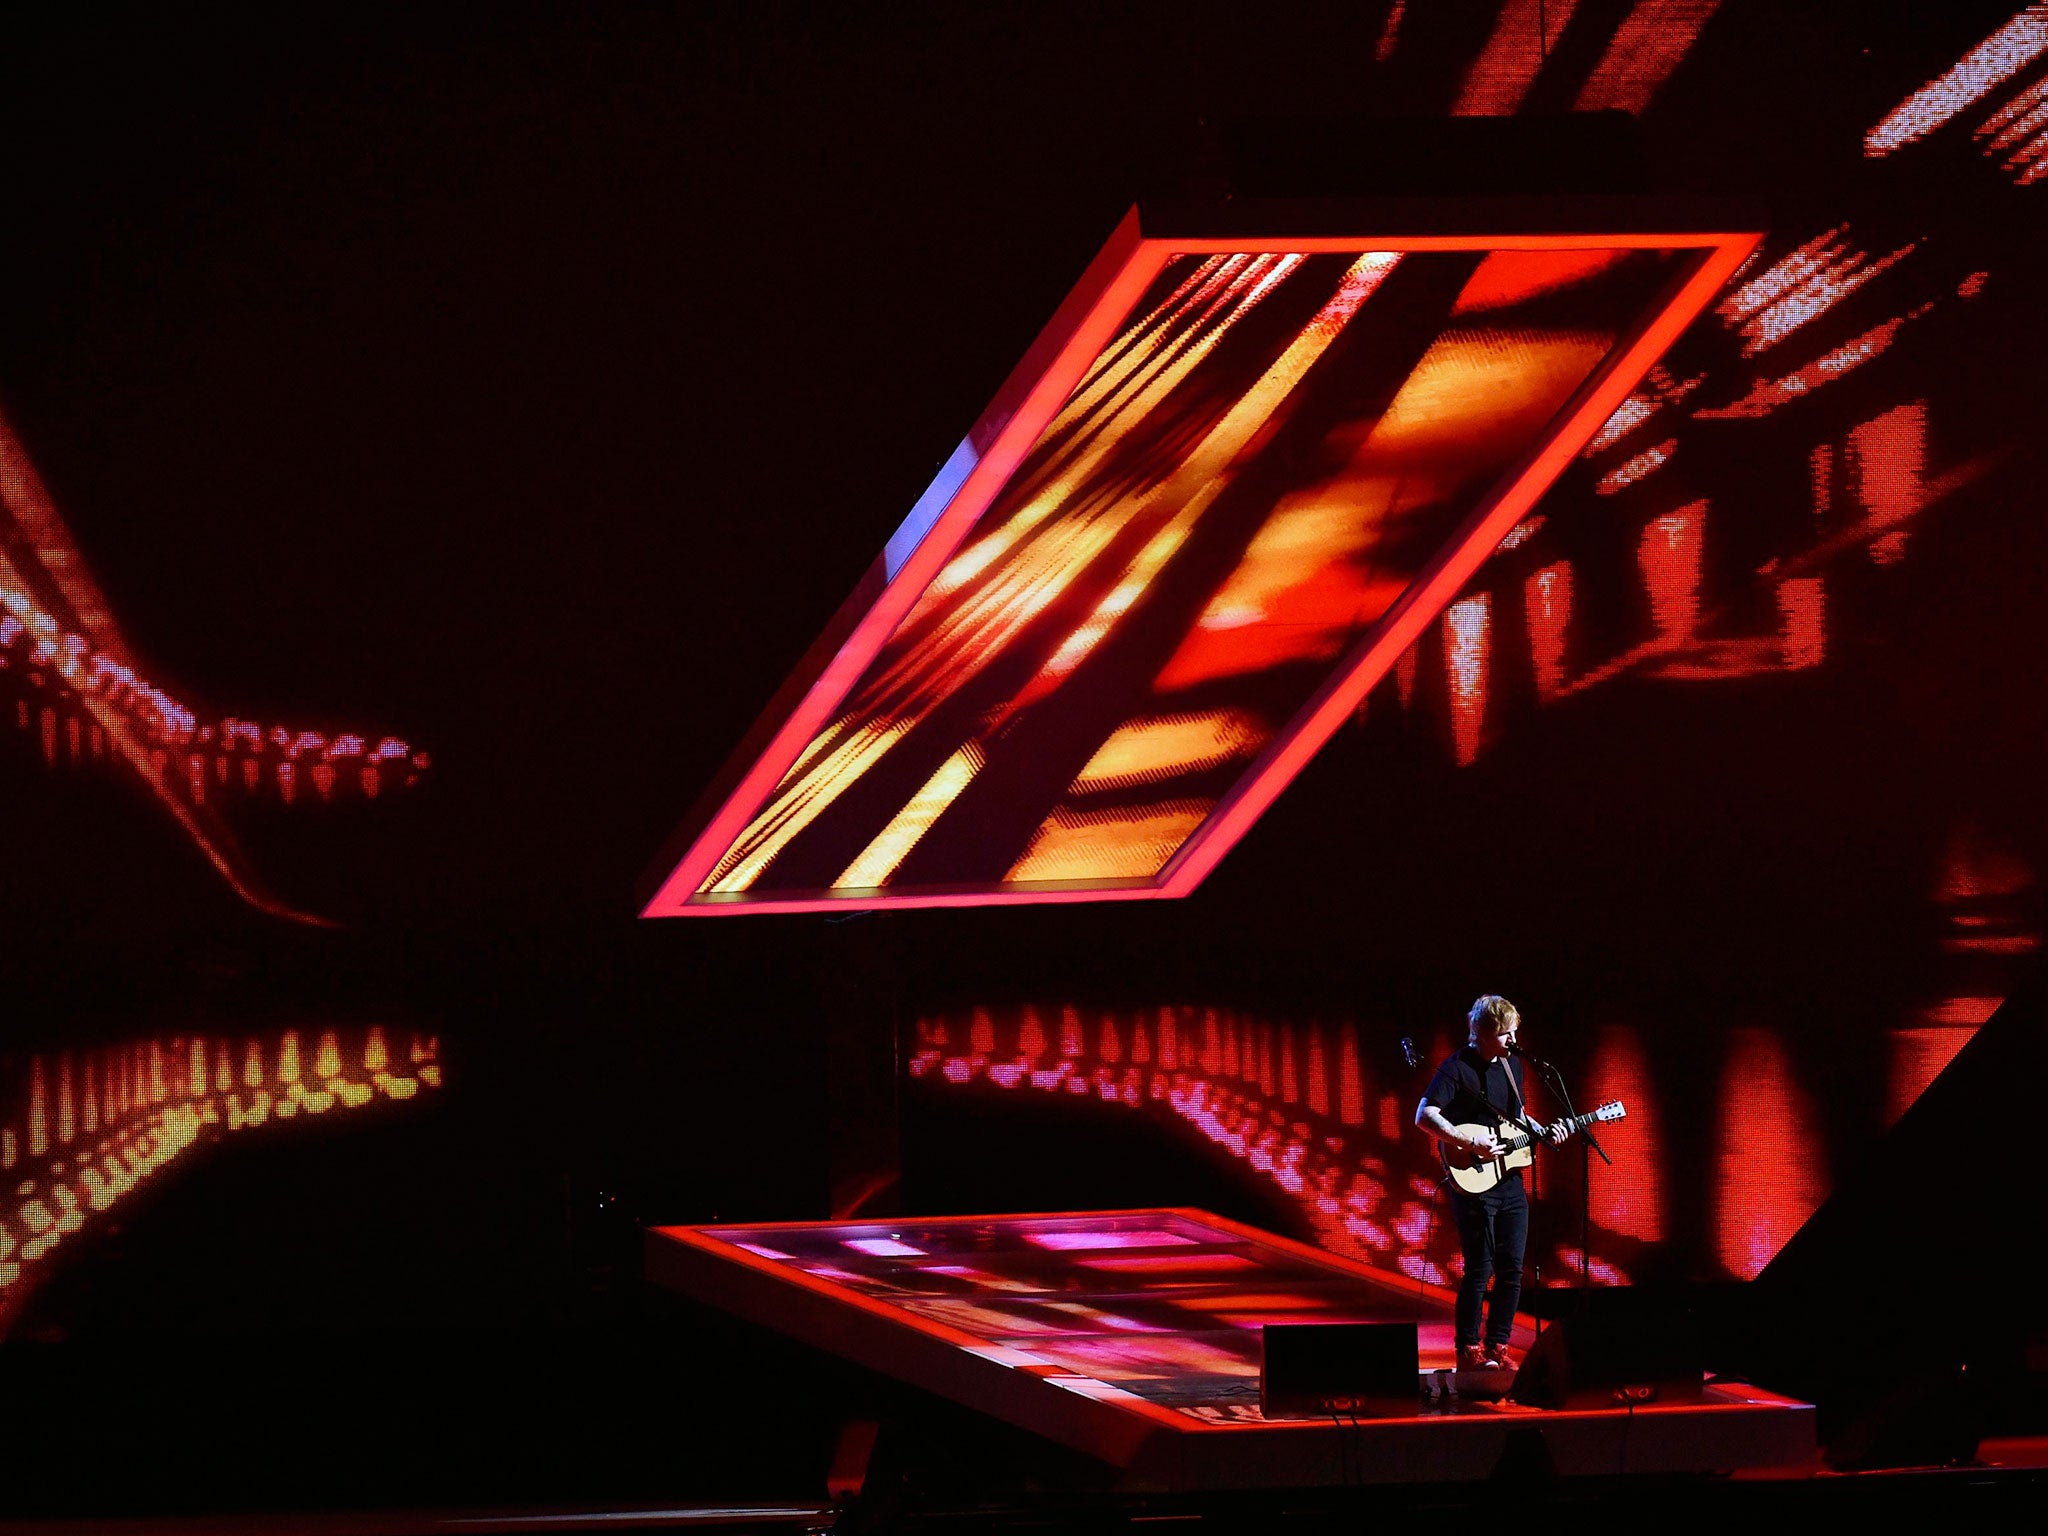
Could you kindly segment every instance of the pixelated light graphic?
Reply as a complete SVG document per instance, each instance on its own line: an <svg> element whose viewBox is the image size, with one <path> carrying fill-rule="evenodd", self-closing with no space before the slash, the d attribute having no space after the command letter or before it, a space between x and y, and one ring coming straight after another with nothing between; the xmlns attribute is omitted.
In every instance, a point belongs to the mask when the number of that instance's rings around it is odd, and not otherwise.
<svg viewBox="0 0 2048 1536"><path fill-rule="evenodd" d="M1521 107L1548 55L1550 45L1569 23L1579 0L1505 0L1484 47L1467 72L1454 112L1458 115L1499 116L1510 115Z"/></svg>
<svg viewBox="0 0 2048 1536"><path fill-rule="evenodd" d="M295 1118L361 1110L376 1100L404 1101L442 1085L438 1040L414 1034L396 1071L382 1025L356 1030L329 1029L320 1035L311 1082L300 1069L298 1030L235 1039L206 1035L148 1039L32 1054L20 1081L0 1077L0 1166L9 1181L0 1196L0 1337L4 1334L60 1247L91 1228L169 1164L228 1135Z"/></svg>
<svg viewBox="0 0 2048 1536"><path fill-rule="evenodd" d="M1865 154L1880 158L1931 134L2048 51L2048 4L2036 3L2026 7L1942 75L1913 92L1864 136Z"/></svg>
<svg viewBox="0 0 2048 1536"><path fill-rule="evenodd" d="M1699 502L1656 518L1645 528L1639 556L1658 636L1665 645L1678 645L1690 639L1697 630L1700 605L1699 594L1705 502Z"/></svg>
<svg viewBox="0 0 2048 1536"><path fill-rule="evenodd" d="M1853 427L1845 446L1845 459L1859 499L1877 533L1870 547L1873 558L1885 564L1896 560L1903 554L1906 529L1902 526L1924 507L1928 495L1924 483L1926 424L1926 405L1918 400L1897 406Z"/></svg>
<svg viewBox="0 0 2048 1536"><path fill-rule="evenodd" d="M1677 439L1669 439L1639 453L1604 476L1595 487L1600 494L1611 495L1642 480L1665 465L1677 447Z"/></svg>
<svg viewBox="0 0 2048 1536"><path fill-rule="evenodd" d="M1722 319L1742 335L1744 356L1752 356L1778 344L1831 309L1914 251L1915 243L1908 244L1875 261L1841 237L1848 231L1845 223L1813 238L1727 297L1717 308Z"/></svg>
<svg viewBox="0 0 2048 1536"><path fill-rule="evenodd" d="M1982 140L1981 152L1999 162L2018 185L2028 185L2048 174L2048 77L2018 92L1974 131L1973 136Z"/></svg>
<svg viewBox="0 0 2048 1536"><path fill-rule="evenodd" d="M1556 562L1529 576L1525 589L1524 610L1528 621L1535 686L1539 698L1547 700L1558 695L1564 687L1566 646L1572 599L1572 570L1567 562Z"/></svg>
<svg viewBox="0 0 2048 1536"><path fill-rule="evenodd" d="M1376 63L1385 64L1393 55L1399 44L1401 24L1405 17L1407 0L1394 0L1375 45L1374 58Z"/></svg>
<svg viewBox="0 0 2048 1536"><path fill-rule="evenodd" d="M1462 766L1477 759L1484 723L1487 667L1491 636L1491 618L1489 601L1483 595L1462 600L1446 611L1447 659L1450 679L1455 758Z"/></svg>
<svg viewBox="0 0 2048 1536"><path fill-rule="evenodd" d="M1635 0L1575 98L1572 109L1579 112L1619 110L1638 115L1645 111L1692 49L1701 30L1717 11L1722 0Z"/></svg>
<svg viewBox="0 0 2048 1536"><path fill-rule="evenodd" d="M388 775L397 787L411 784L430 762L397 737L319 731L228 716L203 723L194 709L143 675L90 572L12 427L0 418L0 682L16 692L16 725L35 734L48 766L116 761L140 776L148 790L240 898L272 916L318 925L322 920L285 904L267 890L209 797L231 786L248 793L264 780L264 766L274 763L281 796L291 799L289 766L302 759L315 763L314 775L323 800L343 784L374 797Z"/></svg>

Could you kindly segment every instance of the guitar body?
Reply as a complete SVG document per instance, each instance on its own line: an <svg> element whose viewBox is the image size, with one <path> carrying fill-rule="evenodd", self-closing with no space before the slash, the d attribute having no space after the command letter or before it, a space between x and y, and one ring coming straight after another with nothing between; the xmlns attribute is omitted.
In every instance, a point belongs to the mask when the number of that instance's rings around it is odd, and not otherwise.
<svg viewBox="0 0 2048 1536"><path fill-rule="evenodd" d="M1458 1124L1454 1129L1462 1139L1487 1135L1506 1149L1501 1157L1485 1160L1462 1147L1438 1141L1438 1153L1448 1176L1466 1194L1481 1195L1494 1188L1512 1170L1533 1164L1533 1137L1508 1122L1488 1126L1477 1123ZM1571 1134L1591 1124L1609 1122L1625 1118L1625 1106L1619 1101L1609 1101L1590 1113L1561 1122Z"/></svg>
<svg viewBox="0 0 2048 1536"><path fill-rule="evenodd" d="M1439 1149L1447 1174L1467 1194L1480 1195L1496 1187L1511 1170L1533 1164L1533 1150L1528 1137L1505 1124L1490 1126L1470 1122L1454 1127L1462 1138L1489 1135L1511 1148L1501 1157L1489 1160L1462 1148L1439 1143Z"/></svg>

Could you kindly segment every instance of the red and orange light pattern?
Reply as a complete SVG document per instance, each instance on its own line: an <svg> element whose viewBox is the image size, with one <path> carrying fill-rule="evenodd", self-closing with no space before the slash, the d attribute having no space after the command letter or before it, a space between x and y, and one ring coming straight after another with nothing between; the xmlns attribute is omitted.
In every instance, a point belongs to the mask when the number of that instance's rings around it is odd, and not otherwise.
<svg viewBox="0 0 2048 1536"><path fill-rule="evenodd" d="M246 902L273 915L316 924L322 920L292 908L269 892L208 797L272 787L289 804L300 792L300 775L319 799L410 787L431 763L396 736L260 723L231 716L203 724L193 708L145 676L18 437L0 418L0 680L12 684L15 726L37 738L44 761L52 766L112 761L132 769L214 868Z"/></svg>
<svg viewBox="0 0 2048 1536"><path fill-rule="evenodd" d="M0 1335L18 1312L54 1253L173 1161L221 1136L295 1118L361 1110L378 1100L406 1101L443 1083L436 1038L370 1027L306 1032L295 1028L249 1037L175 1036L30 1055L18 1077L0 1087L0 1290Z"/></svg>
<svg viewBox="0 0 2048 1536"><path fill-rule="evenodd" d="M1427 1285L1455 1285L1459 1270L1457 1233L1438 1189L1442 1169L1411 1121L1424 1084L1421 1072L1404 1073L1385 1045L1363 1050L1356 1021L1267 1019L1229 1008L1174 1006L1122 1012L1028 1005L919 1019L909 1072L921 1084L950 1091L1034 1091L1183 1125L1260 1176L1320 1248ZM1598 1030L1582 1075L1586 1100L1621 1100L1627 1116L1598 1128L1613 1167L1595 1163L1587 1203L1590 1251L1580 1249L1576 1216L1542 1222L1530 1263L1552 1284L1585 1276L1594 1285L1630 1284L1644 1270L1753 1279L1817 1208L1832 1185L1825 1155L1809 1132L1823 1085L1802 1074L1783 1032L1751 1025L1730 1030L1715 1053L1692 1048L1675 1084L1713 1083L1712 1142L1689 1151L1668 1130L1698 1107L1669 1100L1643 1029L1617 1021ZM1996 1009L1996 997L1948 997L1874 1038L1889 1062L1883 1103L1870 1106L1874 1129L1893 1123ZM2009 922L2028 888L2028 873L1974 841L1954 851L1947 892L1958 947L2037 948L2040 936ZM1545 1155L1535 1176L1558 1210L1576 1210L1579 1157ZM1442 1034L1418 1044L1433 1063L1454 1044ZM1696 1256L1670 1250L1678 1229L1705 1246ZM1712 1213L1698 1233L1684 1213L1698 1204Z"/></svg>
<svg viewBox="0 0 2048 1536"><path fill-rule="evenodd" d="M1433 236L1257 242L1133 237L1129 221L1083 288L1087 320L1054 328L1058 360L1022 377L1045 416L1001 408L998 441L977 456L942 513L915 513L883 565L895 577L672 871L647 913L1177 895L1192 889L1499 540L1753 244L1753 237L1697 234Z"/></svg>
<svg viewBox="0 0 2048 1536"><path fill-rule="evenodd" d="M1640 0L1615 16L1602 53L1577 86L1571 109L1578 112L1619 110L1639 115L1650 105L1692 49L1702 28L1720 7L1720 0ZM1453 112L1462 115L1495 116L1512 114L1523 107L1551 60L1551 53L1580 10L1578 0L1503 0L1485 44L1466 70Z"/></svg>
<svg viewBox="0 0 2048 1536"><path fill-rule="evenodd" d="M982 1008L965 1018L921 1018L909 1072L924 1083L1039 1091L1181 1122L1268 1181L1321 1248L1418 1283L1456 1285L1457 1232L1438 1190L1443 1172L1411 1120L1424 1083L1375 1071L1364 1063L1355 1021L1274 1021L1230 1009L1166 1006L1133 1014L1025 1006L1000 1020ZM1607 1204L1652 1211L1662 1208L1659 1164L1630 1158L1623 1189L1595 1192ZM1599 1284L1627 1283L1629 1272L1606 1238L1619 1235L1630 1248L1644 1240L1640 1220L1596 1233L1588 1273ZM1577 1248L1555 1243L1543 1272L1578 1274ZM1429 1042L1433 1060L1449 1051L1448 1038Z"/></svg>
<svg viewBox="0 0 2048 1536"><path fill-rule="evenodd" d="M1310 1249L1194 1211L1154 1211L663 1229L701 1246L716 1246L744 1265L896 1317L986 1359L1132 1410L1212 1424L1260 1422L1258 1391L1263 1327L1269 1324L1413 1321L1418 1325L1418 1371L1451 1364L1452 1342L1446 1295L1357 1271Z"/></svg>

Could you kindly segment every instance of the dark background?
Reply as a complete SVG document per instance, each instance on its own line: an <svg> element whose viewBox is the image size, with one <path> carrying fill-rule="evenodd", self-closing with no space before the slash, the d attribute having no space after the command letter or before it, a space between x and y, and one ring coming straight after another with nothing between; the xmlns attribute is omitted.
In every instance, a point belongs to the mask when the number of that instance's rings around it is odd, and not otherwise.
<svg viewBox="0 0 2048 1536"><path fill-rule="evenodd" d="M1673 1122L1710 1127L1715 1105L1692 1087L1740 1027L1782 1040L1819 1122L1777 1129L1843 1174L1883 1129L1885 1038L1954 996L2003 996L2038 942L2043 678L2039 187L2016 186L1957 123L1886 160L1860 154L1866 128L2013 14L2008 5L1781 5L1728 0L1632 130L1647 185L1754 199L1772 231L1766 261L1846 221L1861 250L1916 252L1779 350L1751 360L1710 320L1673 357L1722 401L1928 301L1886 354L1762 421L1684 421L1670 469L1617 497L1593 486L1628 451L1577 467L1545 502L1547 542L1478 579L1499 594L1484 750L1462 769L1452 754L1439 630L1418 643L1413 704L1386 685L1192 900L1178 903L635 923L635 882L1135 195L1226 185L1233 122L1292 119L1315 157L1352 136L1383 179L1474 173L1416 126L1447 115L1497 7L1410 3L1384 61L1390 6L520 7L467 12L47 10L0 56L0 398L145 668L216 711L399 734L434 758L420 785L370 804L238 803L228 814L264 877L336 930L281 925L242 906L132 781L44 766L28 736L0 738L1 1085L35 1052L176 1031L387 1019L440 1034L447 1089L345 1124L282 1126L201 1152L58 1254L1 1346L24 1444L47 1452L25 1507L155 1507L196 1431L130 1415L110 1452L130 1473L92 1491L85 1451L47 1459L58 1422L146 1379L207 1380L217 1434L248 1436L263 1474L198 1473L177 1497L195 1505L317 1502L386 1393L414 1401L418 1422L607 1396L654 1351L684 1375L773 1345L667 1311L634 1284L639 1223L824 1215L836 1155L833 1051L902 1034L917 1015L1030 1000L1123 1009L1179 1002L1358 1019L1368 1050L1454 1027L1476 991L1507 991L1568 1067L1617 1019L1649 1032ZM1815 669L1698 679L1646 668L1539 709L1510 594L1534 565L1563 556L1579 571L1575 670L1627 649L1651 624L1634 556L1645 521L1702 496L1713 505L1701 591L1725 634L1769 629L1759 566L1815 548L1809 453L1899 403L1927 401L1929 479L1967 468L1886 564L1855 540L1813 559L1829 584L1827 658ZM1171 1128L1022 1103L983 1115L905 1085L903 1205L1196 1202L1285 1226L1284 1203ZM515 1479L480 1448L386 1458L356 1496L513 1498L656 1485L677 1471L650 1446L597 1454L571 1435ZM1561 111L1624 8L1583 0L1529 106ZM1672 1272L1722 1278L1705 1227L1707 1163L1674 1199ZM705 1485L805 1479L735 1430L689 1474ZM2009 876L1957 894L1958 848L1991 850ZM731 1368L720 1387L767 1411L779 1377Z"/></svg>

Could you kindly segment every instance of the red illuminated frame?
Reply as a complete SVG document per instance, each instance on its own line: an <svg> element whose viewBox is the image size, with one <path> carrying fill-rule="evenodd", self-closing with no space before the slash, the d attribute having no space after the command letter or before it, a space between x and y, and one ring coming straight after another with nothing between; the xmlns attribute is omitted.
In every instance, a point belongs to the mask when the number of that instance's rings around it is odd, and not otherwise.
<svg viewBox="0 0 2048 1536"><path fill-rule="evenodd" d="M1754 220L1718 210L1637 200L1581 199L1462 204L1231 204L1213 208L1143 205L1131 210L685 823L658 865L643 917L1180 897L1192 892L1454 596L1750 255L1762 235ZM705 883L949 560L965 544L1053 417L1169 262L1181 256L1566 251L1590 248L1667 252L1679 258L1671 281L1621 331L1614 346L1387 609L1344 654L1154 875L899 889L843 887L825 891L703 891Z"/></svg>

